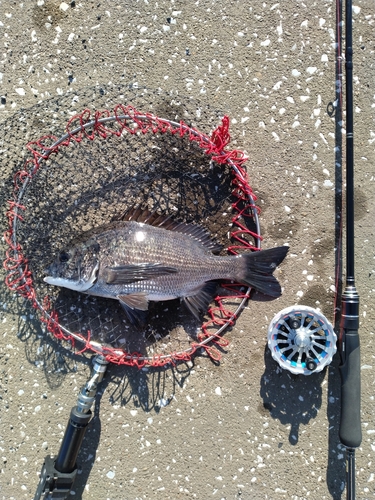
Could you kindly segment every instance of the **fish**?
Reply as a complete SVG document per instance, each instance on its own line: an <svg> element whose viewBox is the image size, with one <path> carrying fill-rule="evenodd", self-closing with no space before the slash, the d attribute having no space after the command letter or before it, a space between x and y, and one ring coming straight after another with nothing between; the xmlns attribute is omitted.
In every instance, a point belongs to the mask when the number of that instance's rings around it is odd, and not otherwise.
<svg viewBox="0 0 375 500"><path fill-rule="evenodd" d="M61 251L45 271L44 280L47 284L66 288L93 296L98 296L118 300L125 311L131 323L140 325L145 322L150 301L165 301L179 298L197 319L206 312L215 295L218 283L224 280L230 280L250 287L264 294L277 298L281 295L281 285L273 275L274 270L284 259L289 249L288 245L234 255L218 255L222 247L212 239L210 233L199 224L180 222L161 214L138 208L129 211L122 219L84 234Z"/></svg>

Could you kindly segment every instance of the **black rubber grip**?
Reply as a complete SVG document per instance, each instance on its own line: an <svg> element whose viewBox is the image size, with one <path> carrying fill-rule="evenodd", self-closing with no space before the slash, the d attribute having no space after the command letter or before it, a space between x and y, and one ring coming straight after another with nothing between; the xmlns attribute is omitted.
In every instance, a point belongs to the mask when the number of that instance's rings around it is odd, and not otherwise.
<svg viewBox="0 0 375 500"><path fill-rule="evenodd" d="M349 331L344 332L345 346L345 362L340 366L340 370L342 382L341 387L341 416L339 434L342 444L349 448L355 448L359 446L362 440L360 411L361 401L360 363L360 348L358 330Z"/></svg>
<svg viewBox="0 0 375 500"><path fill-rule="evenodd" d="M64 473L71 473L76 467L76 461L88 425L92 415L91 411L83 414L78 412L74 407L71 412L70 419L66 428L62 443L61 444L59 452L55 462L55 467L57 471Z"/></svg>

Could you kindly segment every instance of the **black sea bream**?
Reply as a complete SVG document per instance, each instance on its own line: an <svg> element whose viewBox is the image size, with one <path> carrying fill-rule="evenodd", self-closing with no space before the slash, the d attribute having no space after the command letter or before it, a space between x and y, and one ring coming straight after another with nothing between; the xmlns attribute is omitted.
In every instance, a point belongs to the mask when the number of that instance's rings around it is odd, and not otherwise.
<svg viewBox="0 0 375 500"><path fill-rule="evenodd" d="M209 233L201 227L193 224L181 223L149 214L149 224L135 220L121 221L101 229L97 229L84 239L61 252L55 262L50 265L46 272L48 276L44 278L47 283L92 295L117 299L124 308L130 320L134 323L143 321L150 301L161 301L180 298L197 318L206 311L215 293L218 280L232 280L249 286L272 297L278 297L281 293L280 285L272 273L285 257L288 250L286 246L251 252L235 256L220 256L213 254L221 249L210 237Z"/></svg>

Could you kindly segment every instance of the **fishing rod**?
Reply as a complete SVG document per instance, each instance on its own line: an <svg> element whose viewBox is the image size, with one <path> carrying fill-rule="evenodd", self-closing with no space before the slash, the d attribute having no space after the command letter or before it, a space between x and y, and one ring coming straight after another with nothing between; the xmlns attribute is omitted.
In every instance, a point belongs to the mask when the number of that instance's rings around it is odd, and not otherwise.
<svg viewBox="0 0 375 500"><path fill-rule="evenodd" d="M341 378L341 412L339 434L341 443L346 447L347 500L355 500L355 448L359 447L362 439L361 430L360 405L361 394L360 365L359 317L359 295L355 286L354 222L354 152L353 129L353 65L352 58L353 54L352 43L352 0L346 0L345 9L345 68L346 98L346 282L341 301L341 318L339 340L338 345L341 358L340 372Z"/></svg>
<svg viewBox="0 0 375 500"><path fill-rule="evenodd" d="M346 94L346 279L344 292L341 294L341 258L342 224L341 163L342 97L341 54L342 0L337 0L336 5L337 36L336 95L338 95L336 122L340 128L336 130L339 147L336 152L336 176L339 175L340 186L336 194L336 205L340 216L336 220L336 289L338 301L341 295L341 314L339 326L338 347L341 359L340 369L341 381L341 411L339 431L340 441L346 448L347 500L355 500L355 450L361 443L362 438L361 431L360 404L361 399L359 321L359 296L355 286L354 266L355 262L354 245L354 156L353 133L353 93L352 0L346 0L345 9L345 70ZM302 305L285 308L277 314L270 323L268 334L268 344L273 358L284 368L295 374L309 375L320 371L330 363L336 351L336 335L329 321L319 311Z"/></svg>

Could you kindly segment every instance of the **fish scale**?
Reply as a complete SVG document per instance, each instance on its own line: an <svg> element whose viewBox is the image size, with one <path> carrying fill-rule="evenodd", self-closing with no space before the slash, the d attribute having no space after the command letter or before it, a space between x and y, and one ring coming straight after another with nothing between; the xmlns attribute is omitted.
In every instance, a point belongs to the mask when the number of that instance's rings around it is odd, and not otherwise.
<svg viewBox="0 0 375 500"><path fill-rule="evenodd" d="M156 262L177 268L179 273L160 276L150 280L139 281L126 285L117 285L116 290L103 279L103 273L99 270L97 283L91 288L91 294L103 296L111 296L115 292L118 296L122 293L148 292L148 300L154 300L152 294L169 296L175 298L182 295L186 295L204 282L216 279L232 279L234 275L234 263L235 257L218 257L207 251L201 243L187 235L133 222L129 222L127 227L113 235L106 232L97 239L101 248L111 247L111 252L104 251L101 268L120 264L133 264L149 262ZM144 240L138 242L136 236L140 231L146 235ZM105 244L111 239L111 245Z"/></svg>

